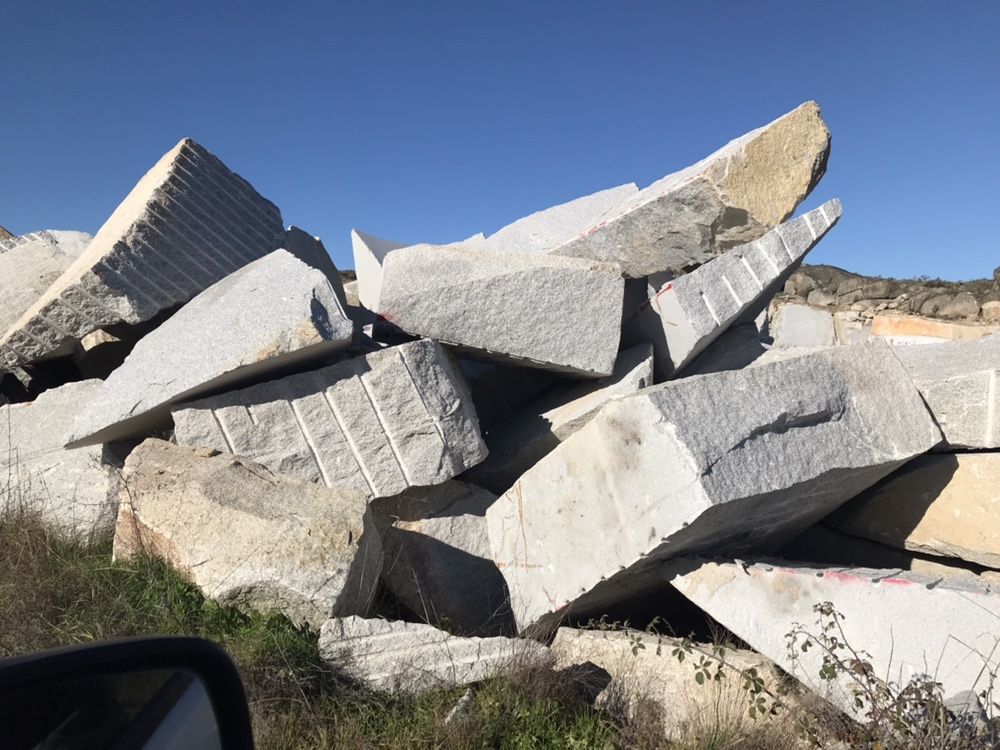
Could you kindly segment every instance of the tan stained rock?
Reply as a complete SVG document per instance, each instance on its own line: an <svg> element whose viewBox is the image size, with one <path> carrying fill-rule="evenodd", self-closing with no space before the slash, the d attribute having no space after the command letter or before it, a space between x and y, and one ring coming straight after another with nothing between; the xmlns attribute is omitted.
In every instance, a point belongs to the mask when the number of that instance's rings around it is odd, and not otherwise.
<svg viewBox="0 0 1000 750"><path fill-rule="evenodd" d="M974 340L986 335L993 331L1000 330L1000 326L985 326L966 323L942 321L916 316L883 313L875 316L872 321L872 336L904 340L922 339L951 340Z"/></svg>

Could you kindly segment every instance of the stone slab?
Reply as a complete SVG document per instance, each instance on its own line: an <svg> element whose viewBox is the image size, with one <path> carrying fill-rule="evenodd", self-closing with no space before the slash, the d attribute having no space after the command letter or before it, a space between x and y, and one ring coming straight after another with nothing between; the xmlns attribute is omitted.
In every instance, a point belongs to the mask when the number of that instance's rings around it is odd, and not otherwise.
<svg viewBox="0 0 1000 750"><path fill-rule="evenodd" d="M99 395L83 410L67 440L70 445L82 445L148 435L169 425L171 405L279 372L284 368L309 364L351 345L354 324L348 320L327 277L283 249L250 263L201 293L168 320L138 342L123 364L108 377Z"/></svg>
<svg viewBox="0 0 1000 750"><path fill-rule="evenodd" d="M346 310L348 303L343 281L340 273L320 238L312 235L294 225L286 230L282 247L290 252L301 261L323 273L329 281L336 295L341 307Z"/></svg>
<svg viewBox="0 0 1000 750"><path fill-rule="evenodd" d="M776 564L679 560L664 564L663 576L685 596L752 647L849 714L854 710L849 682L821 680L822 654L819 647L800 652L796 661L790 661L785 636L800 622L813 636L820 633L813 606L829 601L842 616L843 637L856 649L867 651L876 674L902 685L918 675L930 673L943 687L945 698L970 689L978 691L987 687L988 676L999 669L997 647L997 623L1000 618L1000 591L988 584L960 579L942 580L903 571L854 568L821 568Z"/></svg>
<svg viewBox="0 0 1000 750"><path fill-rule="evenodd" d="M487 638L458 637L425 624L346 617L328 621L321 627L319 642L320 656L330 665L372 688L389 692L419 692L437 688L470 684L495 676L517 665L530 665L547 662L551 658L546 647L533 641L495 637Z"/></svg>
<svg viewBox="0 0 1000 750"><path fill-rule="evenodd" d="M148 320L161 311L179 306L238 268L280 247L285 233L278 209L203 147L186 138L161 158L133 189L98 232L85 251L21 317L0 335L0 372L49 356L97 329L118 323L135 324Z"/></svg>
<svg viewBox="0 0 1000 750"><path fill-rule="evenodd" d="M919 457L837 511L826 521L844 532L915 552L959 559L1000 570L1000 453L966 453L962 454L936 454Z"/></svg>
<svg viewBox="0 0 1000 750"><path fill-rule="evenodd" d="M353 255L357 280L357 296L361 305L371 311L377 311L382 281L382 266L387 255L392 251L405 246L404 245L372 236L355 229L351 234Z"/></svg>
<svg viewBox="0 0 1000 750"><path fill-rule="evenodd" d="M176 439L180 444L208 447L245 455L275 471L331 486L347 486L377 498L395 495L413 486L425 486L442 483L483 460L487 454L465 385L451 358L436 341L422 340L380 350L317 370L287 377L180 406L173 411Z"/></svg>
<svg viewBox="0 0 1000 750"><path fill-rule="evenodd" d="M194 582L208 597L243 608L281 612L294 621L318 627L331 616L365 614L375 594L382 563L381 542L364 494L343 488L330 489L276 474L243 458L204 449L191 449L150 439L135 449L125 462L123 495L116 526L114 554L118 560L140 553L161 556Z"/></svg>
<svg viewBox="0 0 1000 750"><path fill-rule="evenodd" d="M695 550L742 552L779 546L909 460L938 444L941 435L907 374L886 344L830 349L790 360L674 381L607 404L596 417L527 472L486 513L493 558L506 579L519 629L545 627L562 615L588 613L642 591L655 580L655 561Z"/></svg>
<svg viewBox="0 0 1000 750"><path fill-rule="evenodd" d="M662 271L680 273L708 261L725 250L755 240L789 217L825 174L831 139L815 102L808 102L769 124L741 136L698 163L660 179L622 203L571 240L553 249L552 253L616 263L628 277L635 278Z"/></svg>
<svg viewBox="0 0 1000 750"><path fill-rule="evenodd" d="M656 346L657 376L660 380L679 372L736 321L756 318L810 251L838 221L842 212L839 200L834 199L797 218L782 224L754 242L739 246L713 259L689 273L666 283L647 302L629 324L639 327Z"/></svg>
<svg viewBox="0 0 1000 750"><path fill-rule="evenodd" d="M67 384L44 392L31 402L0 406L0 497L37 513L47 527L63 535L83 539L102 535L113 528L117 511L118 479L113 466L104 460L104 449L100 445L74 450L64 450L62 438L70 429L79 413L100 390L101 382L96 379Z"/></svg>
<svg viewBox="0 0 1000 750"><path fill-rule="evenodd" d="M381 291L376 312L384 319L412 335L424 336L512 363L589 377L601 377L611 374L619 344L624 284L618 271L610 265L578 259L544 255L484 252L459 245L445 246L415 245L390 252L383 263Z"/></svg>
<svg viewBox="0 0 1000 750"><path fill-rule="evenodd" d="M689 377L695 375L741 369L748 366L768 351L763 343L761 331L754 322L734 324L728 328L699 355L690 365L686 366L684 376Z"/></svg>

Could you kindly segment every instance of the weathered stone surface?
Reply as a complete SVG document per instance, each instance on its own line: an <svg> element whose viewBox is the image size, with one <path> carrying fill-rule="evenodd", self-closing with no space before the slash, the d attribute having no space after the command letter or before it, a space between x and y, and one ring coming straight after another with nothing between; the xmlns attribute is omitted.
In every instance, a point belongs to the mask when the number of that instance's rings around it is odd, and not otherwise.
<svg viewBox="0 0 1000 750"><path fill-rule="evenodd" d="M874 316L872 323L872 335L885 338L892 343L910 343L976 340L995 331L1000 331L1000 326L990 326L934 320L915 316L903 315L886 312Z"/></svg>
<svg viewBox="0 0 1000 750"><path fill-rule="evenodd" d="M383 266L386 256L392 251L405 246L402 244L380 239L354 229L351 234L355 271L357 275L357 295L361 305L371 311L377 311L382 282Z"/></svg>
<svg viewBox="0 0 1000 750"><path fill-rule="evenodd" d="M551 658L546 647L532 641L504 638L476 638L458 637L425 624L346 617L325 622L320 631L319 647L321 658L350 676L372 688L392 692L417 692L447 686L463 685L477 682L509 669L513 665L547 662Z"/></svg>
<svg viewBox="0 0 1000 750"><path fill-rule="evenodd" d="M85 539L94 534L102 534L113 527L117 510L117 473L103 459L104 452L101 445L75 450L63 450L62 438L70 428L78 414L100 389L100 381L88 380L45 391L32 402L0 406L0 500L9 500L37 513L46 526L62 534Z"/></svg>
<svg viewBox="0 0 1000 750"><path fill-rule="evenodd" d="M624 284L617 270L606 264L558 256L485 252L458 245L445 246L417 245L390 252L383 261L381 290L375 312L409 334L424 336L522 365L599 377L611 374L619 344Z"/></svg>
<svg viewBox="0 0 1000 750"><path fill-rule="evenodd" d="M465 385L452 360L437 342L421 340L375 352L314 371L291 376L184 405L173 411L176 438L180 444L213 448L245 455L275 471L324 484L358 489L373 497L388 497L412 487L439 484L480 462L487 455Z"/></svg>
<svg viewBox="0 0 1000 750"><path fill-rule="evenodd" d="M651 345L647 343L630 348L619 355L613 373L608 377L550 391L536 402L488 430L485 438L489 453L486 460L470 470L466 475L469 480L499 494L510 488L518 478L560 443L584 426L604 404L616 397L628 395L653 384L653 354Z"/></svg>
<svg viewBox="0 0 1000 750"><path fill-rule="evenodd" d="M837 343L843 345L850 345L863 343L871 337L871 324L854 311L838 311L833 314L833 324Z"/></svg>
<svg viewBox="0 0 1000 750"><path fill-rule="evenodd" d="M649 586L656 560L700 549L743 551L781 544L940 440L940 434L903 367L885 344L832 349L784 361L674 381L607 404L590 422L532 468L486 512L492 553L507 582L519 629L551 620L568 609L585 613Z"/></svg>
<svg viewBox="0 0 1000 750"><path fill-rule="evenodd" d="M139 182L101 228L80 258L0 337L0 372L48 356L95 330L116 323L134 324L150 319L160 311L180 305L240 267L278 248L285 236L278 208L257 194L247 182L229 170L219 159L188 138L169 151Z"/></svg>
<svg viewBox="0 0 1000 750"><path fill-rule="evenodd" d="M125 463L124 484L115 535L114 556L121 560L142 551L162 557L187 576L208 596L229 604L266 611L279 611L296 621L318 626L331 616L365 614L375 593L382 563L381 542L364 494L343 488L330 489L276 474L243 458L206 449L191 449L151 439L134 450Z"/></svg>
<svg viewBox="0 0 1000 750"><path fill-rule="evenodd" d="M452 632L467 635L510 635L514 630L505 583L490 555L484 512L496 501L496 495L469 483L453 480L433 487L413 488L396 497L373 501L372 507L383 529L385 560L382 576L389 589L400 602L425 621Z"/></svg>
<svg viewBox="0 0 1000 750"><path fill-rule="evenodd" d="M983 321L987 323L1000 323L1000 301L990 301L983 303L981 313Z"/></svg>
<svg viewBox="0 0 1000 750"><path fill-rule="evenodd" d="M0 242L14 237L14 235L4 228L5 227L0 226Z"/></svg>
<svg viewBox="0 0 1000 750"><path fill-rule="evenodd" d="M800 622L813 636L820 633L813 607L827 601L844 616L841 624L846 641L856 649L867 651L876 675L904 685L914 676L929 673L942 685L946 698L964 690L982 690L999 667L997 652L997 622L1000 617L1000 591L985 583L959 579L942 580L903 571L841 568L823 568L732 562L712 562L680 559L664 564L663 575L685 596L758 651L847 712L854 711L849 682L821 680L822 650L817 647L799 653L794 663L789 658L785 636Z"/></svg>
<svg viewBox="0 0 1000 750"><path fill-rule="evenodd" d="M666 271L677 273L710 260L724 250L755 240L791 215L797 205L809 194L825 173L831 137L814 102L808 102L770 124L741 136L700 162L663 178L617 206L578 236L551 251L557 254L617 263L630 278Z"/></svg>
<svg viewBox="0 0 1000 750"><path fill-rule="evenodd" d="M773 339L775 347L784 348L831 346L837 343L833 315L828 311L800 304L786 304L780 306L769 323L769 331Z"/></svg>
<svg viewBox="0 0 1000 750"><path fill-rule="evenodd" d="M741 369L749 365L761 356L767 351L763 344L761 331L753 321L730 326L725 332L709 345L691 364L686 367L684 375L688 376Z"/></svg>
<svg viewBox="0 0 1000 750"><path fill-rule="evenodd" d="M914 460L834 513L827 521L847 533L916 552L960 559L1000 570L1000 453L929 454Z"/></svg>
<svg viewBox="0 0 1000 750"><path fill-rule="evenodd" d="M201 293L163 324L140 340L122 365L106 381L100 393L81 414L67 441L75 446L144 435L169 424L169 411L172 404L314 360L350 346L354 326L346 317L328 278L320 271L310 267L285 250L279 250L245 266Z"/></svg>
<svg viewBox="0 0 1000 750"><path fill-rule="evenodd" d="M286 231L282 247L291 253L301 261L325 274L333 289L342 308L346 309L348 303L341 275L320 238L312 235L295 226L291 226Z"/></svg>
<svg viewBox="0 0 1000 750"><path fill-rule="evenodd" d="M893 349L909 372L944 434L946 445L941 448L1000 449L1000 385L997 380L1000 369L1000 335L995 334L975 341L957 341L924 346L900 346Z"/></svg>
<svg viewBox="0 0 1000 750"><path fill-rule="evenodd" d="M7 331L71 265L82 252L91 239L90 235L77 232L41 231L0 242L0 301L0 332Z"/></svg>
<svg viewBox="0 0 1000 750"><path fill-rule="evenodd" d="M734 248L685 275L671 281L658 290L630 323L640 328L656 346L657 377L661 380L681 370L738 319L756 317L806 255L839 220L841 213L840 201L833 199L814 210L781 225L754 242Z"/></svg>

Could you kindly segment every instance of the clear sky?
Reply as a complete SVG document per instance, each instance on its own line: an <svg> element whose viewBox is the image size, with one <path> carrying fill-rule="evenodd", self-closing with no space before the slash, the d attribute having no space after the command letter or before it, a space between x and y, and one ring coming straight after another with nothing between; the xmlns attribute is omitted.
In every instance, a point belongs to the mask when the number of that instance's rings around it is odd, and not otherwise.
<svg viewBox="0 0 1000 750"><path fill-rule="evenodd" d="M802 208L839 195L845 218L809 259L872 274L967 278L987 276L1000 262L1000 40L1000 4L996 0L796 2L630 1L379 2L213 1L0 0L0 223L16 233L45 228L96 230L146 169L185 135L200 141L280 207L286 220L322 237L339 267L351 267L349 231L353 226L397 242L445 242L492 230L527 213L629 180L644 186L812 98L819 102L834 139L828 175Z"/></svg>

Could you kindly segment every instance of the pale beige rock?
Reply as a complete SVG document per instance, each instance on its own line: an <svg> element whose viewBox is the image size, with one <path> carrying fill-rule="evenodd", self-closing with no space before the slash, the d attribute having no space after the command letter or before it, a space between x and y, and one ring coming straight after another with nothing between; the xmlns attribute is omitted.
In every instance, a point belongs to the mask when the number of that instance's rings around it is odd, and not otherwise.
<svg viewBox="0 0 1000 750"><path fill-rule="evenodd" d="M958 558L992 568L1000 568L1000 453L928 454L911 462L836 512L828 521L844 532L915 552Z"/></svg>
<svg viewBox="0 0 1000 750"><path fill-rule="evenodd" d="M936 320L916 316L882 313L873 318L871 332L873 336L884 337L894 340L900 339L904 341L912 339L945 340L974 340L1000 329L998 325L991 326Z"/></svg>
<svg viewBox="0 0 1000 750"><path fill-rule="evenodd" d="M15 236L9 232L6 228L0 226L0 241L10 239Z"/></svg>
<svg viewBox="0 0 1000 750"><path fill-rule="evenodd" d="M1000 301L994 301L985 302L981 308L981 316L983 320L988 323L1000 323Z"/></svg>

